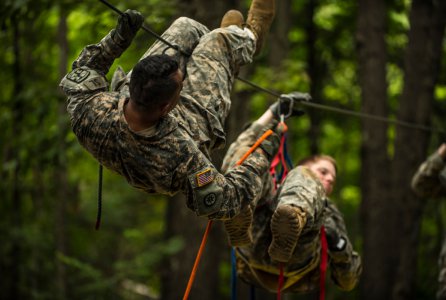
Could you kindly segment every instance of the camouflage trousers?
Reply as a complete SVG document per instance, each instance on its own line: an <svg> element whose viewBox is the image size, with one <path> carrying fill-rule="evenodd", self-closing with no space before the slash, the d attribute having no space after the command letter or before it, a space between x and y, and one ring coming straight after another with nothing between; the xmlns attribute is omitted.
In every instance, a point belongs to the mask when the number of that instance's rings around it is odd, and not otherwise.
<svg viewBox="0 0 446 300"><path fill-rule="evenodd" d="M180 51L172 48L161 41L155 42L146 52L143 57L156 54L165 54L176 57L185 76L181 95L210 112L208 121L213 130L222 131L215 123L223 124L229 112L231 101L230 96L239 67L251 63L254 55L256 43L251 31L240 28L235 25L223 28L218 28L211 31L205 26L189 18L180 17L162 34L162 38L182 50Z"/></svg>

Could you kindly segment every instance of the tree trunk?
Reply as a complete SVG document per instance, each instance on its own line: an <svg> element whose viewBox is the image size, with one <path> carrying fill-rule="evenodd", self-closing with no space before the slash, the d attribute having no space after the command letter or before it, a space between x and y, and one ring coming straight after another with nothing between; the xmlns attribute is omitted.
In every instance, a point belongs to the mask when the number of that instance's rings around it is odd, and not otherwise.
<svg viewBox="0 0 446 300"><path fill-rule="evenodd" d="M56 252L67 255L66 244L66 228L65 224L66 214L66 200L69 199L69 186L67 177L66 154L66 147L65 140L68 130L68 121L66 117L66 110L62 95L60 95L61 102L58 105L58 126L59 130L58 145L58 153L56 156L55 166L53 173L55 185L54 184L56 198L55 219L55 244ZM66 74L68 62L67 20L67 13L62 5L60 8L60 15L58 29L58 42L60 50L59 67L60 79ZM58 299L66 299L66 288L67 282L65 265L58 259L56 259L56 293Z"/></svg>
<svg viewBox="0 0 446 300"><path fill-rule="evenodd" d="M15 13L11 18L13 37L13 51L14 55L13 70L13 90L11 94L13 98L12 102L13 123L16 125L12 127L13 146L8 153L9 158L7 160L15 163L11 177L11 192L10 196L11 206L11 222L18 231L22 230L23 223L22 214L22 196L20 180L21 166L19 152L15 150L20 148L18 141L20 134L20 125L23 119L24 109L21 93L23 88L22 79L21 51L20 42L21 34L19 25L19 21ZM8 274L5 286L6 290L2 293L9 299L21 299L24 295L21 291L20 285L23 284L23 278L19 268L22 264L22 247L19 235L12 235L7 261L7 267L4 274Z"/></svg>
<svg viewBox="0 0 446 300"><path fill-rule="evenodd" d="M310 93L313 99L313 102L322 104L322 78L321 74L322 62L317 58L321 57L317 51L316 43L317 37L317 28L314 22L314 16L318 1L316 0L308 0L306 7L306 24L305 28L306 34L307 59L308 63L308 72L310 79ZM321 130L320 127L321 118L320 113L316 110L312 110L308 110L308 115L310 119L310 127L307 136L309 141L311 154L319 154L319 149L318 142Z"/></svg>
<svg viewBox="0 0 446 300"><path fill-rule="evenodd" d="M191 0L178 0L179 13L183 16L190 17L207 26L211 30L220 26L221 19L227 10L232 9L240 9L240 0L220 1ZM246 14L242 11L243 15Z"/></svg>
<svg viewBox="0 0 446 300"><path fill-rule="evenodd" d="M405 58L405 81L399 109L397 116L399 120L430 126L430 121L435 85L438 77L446 17L446 6L445 1L436 1L414 0L411 7L409 40ZM425 131L409 129L398 126L395 142L395 155L393 169L393 190L392 199L396 206L395 211L402 217L397 224L400 234L394 242L394 248L399 253L400 261L393 292L393 299L415 299L417 256L417 246L419 242L419 234L421 217L425 202L417 198L411 190L410 183L412 177L421 161L425 160L430 134Z"/></svg>
<svg viewBox="0 0 446 300"><path fill-rule="evenodd" d="M387 124L364 119L362 120L361 177L362 201L360 209L362 223L363 249L363 262L364 270L361 280L361 299L367 300L384 299L390 299L390 293L396 261L392 260L391 250L393 246L392 240L394 236L392 219L394 216L389 207L388 185L390 181L389 174L389 164L387 156ZM385 117L388 115L387 98L386 67L385 22L386 13L384 1L368 0L360 0L358 14L357 45L359 76L362 93L362 112Z"/></svg>
<svg viewBox="0 0 446 300"><path fill-rule="evenodd" d="M271 28L270 33L268 36L269 38L264 42L264 47L269 49L268 64L271 68L279 69L283 61L283 58L288 56L290 45L288 37L289 32L291 28L292 13L290 0L276 1L276 13Z"/></svg>
<svg viewBox="0 0 446 300"><path fill-rule="evenodd" d="M162 294L161 299L181 299L185 293L188 282L208 221L204 218L199 218L191 211L186 208L186 201L185 196L181 194L177 195L169 199L167 215L167 236L170 237L181 235L184 242L184 248L178 253L169 258L167 265L162 268L166 270L162 275L163 279ZM214 221L200 261L198 265L196 276L189 295L189 299L219 299L219 265L220 259L218 258L223 250L217 240L220 235L218 227L221 226L220 222Z"/></svg>

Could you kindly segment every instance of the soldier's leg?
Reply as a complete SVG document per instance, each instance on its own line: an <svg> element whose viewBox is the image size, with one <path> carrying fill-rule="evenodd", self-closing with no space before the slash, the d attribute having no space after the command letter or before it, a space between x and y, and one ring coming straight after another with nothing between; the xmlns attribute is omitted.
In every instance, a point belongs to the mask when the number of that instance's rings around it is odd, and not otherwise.
<svg viewBox="0 0 446 300"><path fill-rule="evenodd" d="M202 36L209 32L208 28L202 24L192 19L185 17L180 17L174 21L171 26L160 36L171 44L179 47L183 52L191 54ZM149 55L166 54L177 58L180 64L180 67L184 74L185 74L186 65L188 57L182 54L177 50L171 47L162 41L157 39L155 43L149 48L141 58L142 59Z"/></svg>
<svg viewBox="0 0 446 300"><path fill-rule="evenodd" d="M251 62L255 48L255 41L252 32L240 28L236 26L230 26L228 27L215 29L201 38L200 42L196 47L187 65L188 78L183 82L183 94L187 94L218 119L222 128L229 112L231 100L230 96L237 71L240 66Z"/></svg>
<svg viewBox="0 0 446 300"><path fill-rule="evenodd" d="M274 212L271 222L272 241L268 251L271 258L276 261L283 262L288 262L292 254L303 231L312 230L314 226L320 228L324 211L324 188L314 174L305 167L299 166L290 171L278 192L277 201L277 206Z"/></svg>

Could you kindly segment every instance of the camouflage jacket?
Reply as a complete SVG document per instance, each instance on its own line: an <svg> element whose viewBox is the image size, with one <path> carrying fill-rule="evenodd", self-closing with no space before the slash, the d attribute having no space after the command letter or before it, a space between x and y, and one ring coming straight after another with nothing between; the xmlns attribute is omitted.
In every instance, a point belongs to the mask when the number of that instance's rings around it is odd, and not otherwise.
<svg viewBox="0 0 446 300"><path fill-rule="evenodd" d="M105 77L115 58L120 56L125 49L120 48L109 33L100 43L86 47L73 65L73 70L64 77L60 84L68 98L68 111L71 117L72 128L79 141L101 164L125 177L131 185L148 193L158 193L172 195L182 190L187 196L187 205L200 216L221 219L229 219L238 213L242 207L248 204L261 189L261 175L267 171L269 163L263 151L258 149L241 165L224 175L220 174L210 160L210 151L224 145L223 117L217 113L220 103L211 102L220 100L219 94L213 98L211 92L218 93L221 86L226 86L225 100L229 101L227 82L223 82L224 77L211 80L216 84L194 78L203 86L215 87L215 91L203 88L200 92L208 91L211 103L206 105L190 95L186 81L201 74L212 74L210 70L197 70L197 59L188 67L189 77L185 81L179 104L164 118L157 124L155 133L151 135L143 135L130 129L124 115L124 107L129 99L127 76L117 91L109 91L109 84ZM171 26L174 32L187 31L184 35L185 43L195 46L208 31L203 25L186 18L181 18ZM243 49L249 46L250 53L254 51L254 42L248 41L243 32L239 34L218 29L230 37L232 43L222 43L235 48L224 52L233 59L243 60L239 55L247 55ZM202 52L215 51L215 44L209 43L209 49L201 47ZM178 38L182 35L172 34L172 29L166 38ZM230 67L222 64L215 66L224 68L225 75ZM202 53L199 57L212 57ZM227 113L228 106L221 114ZM194 96L200 97L198 91ZM187 36L190 32L194 37Z"/></svg>

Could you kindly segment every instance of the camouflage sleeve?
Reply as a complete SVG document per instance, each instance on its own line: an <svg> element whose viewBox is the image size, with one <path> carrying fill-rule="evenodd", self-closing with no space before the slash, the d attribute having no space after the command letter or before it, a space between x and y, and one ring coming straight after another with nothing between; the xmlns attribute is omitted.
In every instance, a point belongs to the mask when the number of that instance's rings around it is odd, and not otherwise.
<svg viewBox="0 0 446 300"><path fill-rule="evenodd" d="M196 170L188 175L188 206L195 211L198 216L206 216L210 219L228 220L235 216L261 193L262 189L262 175L269 170L269 161L261 149L257 149L240 165L232 168L224 175L218 172L214 166L209 161L204 154L200 153L190 163L192 164L187 168ZM196 168L197 165L202 167Z"/></svg>
<svg viewBox="0 0 446 300"><path fill-rule="evenodd" d="M61 81L60 86L68 98L67 101L68 104L67 109L72 118L76 115L75 111L77 107L81 107L86 100L99 93L109 90L109 84L105 76L108 72L115 59L121 55L125 49L112 39L112 34L113 30L104 37L98 44L85 46L78 58L72 63L72 71L67 74Z"/></svg>
<svg viewBox="0 0 446 300"><path fill-rule="evenodd" d="M338 236L342 237L345 242L345 245L342 250L336 251L329 251L328 255L330 260L331 278L342 290L352 290L358 283L362 270L362 263L359 254L353 250L353 247L348 237L346 227L341 213L331 201L327 199L326 217L325 215L324 225L327 230L335 230Z"/></svg>
<svg viewBox="0 0 446 300"><path fill-rule="evenodd" d="M413 190L418 196L423 197L435 197L438 195L443 193L446 194L446 191L441 184L438 177L441 170L445 167L445 163L438 153L434 152L425 162L423 162L420 166L415 174L412 179L411 186Z"/></svg>

